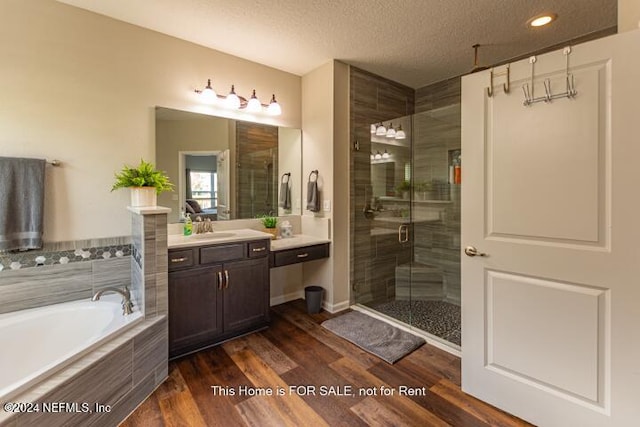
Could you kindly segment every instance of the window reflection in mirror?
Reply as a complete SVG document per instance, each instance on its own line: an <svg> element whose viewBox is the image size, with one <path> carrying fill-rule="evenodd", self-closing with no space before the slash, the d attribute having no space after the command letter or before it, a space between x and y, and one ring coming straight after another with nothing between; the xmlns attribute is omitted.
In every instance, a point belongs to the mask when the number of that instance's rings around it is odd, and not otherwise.
<svg viewBox="0 0 640 427"><path fill-rule="evenodd" d="M181 211L192 213L192 217L199 216L216 220L253 218L266 214L282 215L289 214L299 215L302 211L301 194L301 157L302 143L300 130L247 122L195 113L156 107L156 166L167 173L176 187L176 191L159 195L158 204L173 209L168 221L175 222L179 220ZM283 192L285 188L289 191L289 204L282 206ZM284 180L289 183L283 187L282 183L284 174L291 174Z"/></svg>

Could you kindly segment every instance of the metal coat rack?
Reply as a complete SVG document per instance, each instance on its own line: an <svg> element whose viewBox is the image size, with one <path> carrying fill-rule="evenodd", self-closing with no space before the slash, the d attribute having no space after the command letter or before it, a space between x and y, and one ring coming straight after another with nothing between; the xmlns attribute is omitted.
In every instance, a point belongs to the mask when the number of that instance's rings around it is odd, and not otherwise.
<svg viewBox="0 0 640 427"><path fill-rule="evenodd" d="M566 59L566 67L565 71L566 75L566 91L562 93L553 94L551 90L551 80L548 78L544 80L545 96L535 97L535 88L534 84L535 70L534 70L537 60L536 56L532 56L528 59L531 66L531 82L523 85L524 99L523 106L529 106L535 103L542 102L549 103L554 99L564 98L573 99L578 93L575 87L574 75L569 72L569 57L571 53L571 47L565 47L563 53Z"/></svg>

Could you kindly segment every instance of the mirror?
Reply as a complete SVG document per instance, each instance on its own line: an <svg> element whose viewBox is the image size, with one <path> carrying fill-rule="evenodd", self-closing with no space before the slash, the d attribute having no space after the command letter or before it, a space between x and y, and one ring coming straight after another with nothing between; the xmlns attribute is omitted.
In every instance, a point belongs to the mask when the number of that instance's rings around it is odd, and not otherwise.
<svg viewBox="0 0 640 427"><path fill-rule="evenodd" d="M160 107L156 107L156 167L166 172L175 186L175 191L162 193L158 198L158 205L170 207L169 222L179 222L181 210L191 213L192 218L199 216L216 220L255 218L266 214L279 215L302 214L301 189L302 138L300 129L287 128L242 121Z"/></svg>

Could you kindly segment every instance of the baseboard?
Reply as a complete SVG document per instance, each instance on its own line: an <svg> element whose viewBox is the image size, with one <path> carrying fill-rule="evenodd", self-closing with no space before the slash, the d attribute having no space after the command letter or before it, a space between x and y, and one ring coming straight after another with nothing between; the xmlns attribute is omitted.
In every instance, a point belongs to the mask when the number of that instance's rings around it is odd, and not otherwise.
<svg viewBox="0 0 640 427"><path fill-rule="evenodd" d="M275 296L270 298L270 306L280 305L281 304L298 299L304 299L304 290L300 290L287 294Z"/></svg>
<svg viewBox="0 0 640 427"><path fill-rule="evenodd" d="M323 308L327 311L331 313L335 313L341 311L342 311L350 307L350 304L348 300L346 301L340 302L335 304L331 304L326 301L323 302Z"/></svg>

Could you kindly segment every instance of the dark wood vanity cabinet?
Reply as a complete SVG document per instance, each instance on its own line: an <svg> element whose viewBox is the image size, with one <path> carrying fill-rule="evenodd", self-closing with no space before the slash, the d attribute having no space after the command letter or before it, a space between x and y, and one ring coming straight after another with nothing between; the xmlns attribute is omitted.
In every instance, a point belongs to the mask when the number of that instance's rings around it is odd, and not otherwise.
<svg viewBox="0 0 640 427"><path fill-rule="evenodd" d="M269 321L269 239L169 250L169 356L173 358L267 326Z"/></svg>

